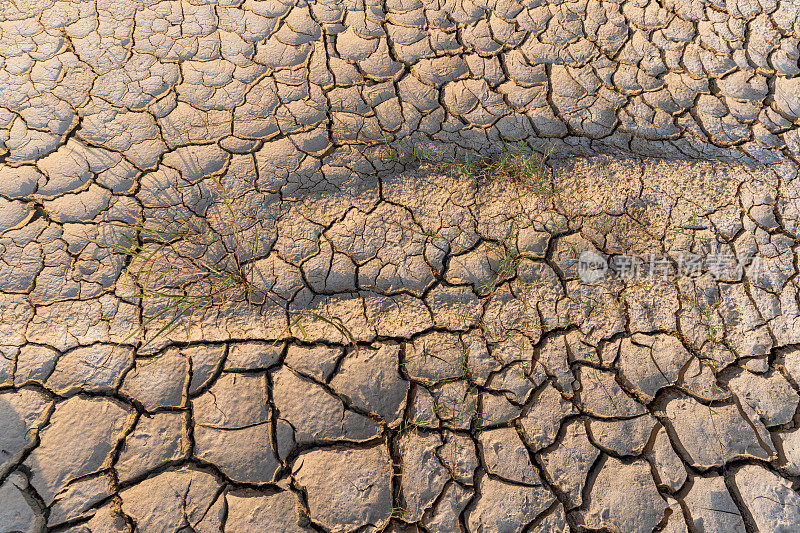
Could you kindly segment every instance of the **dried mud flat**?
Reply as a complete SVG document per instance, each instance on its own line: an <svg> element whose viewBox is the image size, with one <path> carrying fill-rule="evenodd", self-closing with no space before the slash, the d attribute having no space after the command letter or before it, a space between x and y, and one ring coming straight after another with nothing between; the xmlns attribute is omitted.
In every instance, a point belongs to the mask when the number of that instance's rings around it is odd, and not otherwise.
<svg viewBox="0 0 800 533"><path fill-rule="evenodd" d="M559 176L553 193L532 192L513 180L487 180L423 168L364 179L350 199L328 193L291 203L235 175L240 159L233 156L221 182L237 192L231 201L235 213L250 213L263 229L256 269L275 299L256 306L233 300L195 317L191 326L154 337L167 317L137 327L155 313L122 282L105 289L102 280L114 280L123 260L85 241L72 252L83 261L81 288L96 286L96 293L63 301L30 303L48 284L34 284L31 294L3 297L4 356L2 524L9 530L33 530L45 525L75 531L144 530L312 531L399 530L412 523L430 531L607 528L623 531L685 530L687 522L700 530L778 530L799 523L800 501L792 482L800 471L800 439L796 425L800 376L800 316L796 283L797 188L768 172L737 165L621 160L600 156L553 162ZM137 195L152 226L195 213L169 199L211 196L204 180L191 184L165 172L175 180L144 179ZM595 281L583 282L578 269L582 252L644 260L637 272L617 266ZM55 224L42 217L4 235L4 243L40 243ZM715 267L709 260L716 255L742 261ZM695 256L705 259L701 269L685 271ZM648 272L653 257L670 268ZM117 226L89 225L100 234ZM49 279L46 266L35 279Z"/></svg>
<svg viewBox="0 0 800 533"><path fill-rule="evenodd" d="M800 529L800 302L797 272L800 225L798 40L800 17L792 2L562 1L492 2L119 2L73 3L44 1L0 5L0 532L321 531L341 532L792 531ZM499 166L451 163L465 154L496 153L511 140L553 149L549 170L498 172ZM188 297L191 319L172 324L171 287Z"/></svg>

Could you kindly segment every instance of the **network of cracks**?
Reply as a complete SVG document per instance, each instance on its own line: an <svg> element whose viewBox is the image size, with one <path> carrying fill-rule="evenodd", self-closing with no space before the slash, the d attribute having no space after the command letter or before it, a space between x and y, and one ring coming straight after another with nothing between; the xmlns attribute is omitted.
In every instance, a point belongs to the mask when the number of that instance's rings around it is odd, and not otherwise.
<svg viewBox="0 0 800 533"><path fill-rule="evenodd" d="M106 211L104 222L61 223L52 209L2 233L5 256L34 257L28 284L2 295L3 356L0 360L2 433L0 520L5 530L114 531L580 531L780 531L800 524L800 433L797 428L800 378L800 313L797 279L800 186L766 170L738 165L593 157L556 161L552 184L537 189L512 177L496 180L428 167L347 174L346 187L292 198L260 188L249 156L234 156L217 175L193 180L169 169L146 175L132 198L144 226L154 230L197 219L198 233L177 243L175 261L219 267L242 246L261 299L230 296L168 330L158 297L138 298L131 282L131 259L108 244L124 242L131 211ZM58 249L73 258L71 277L55 270ZM74 282L75 297L48 299L48 291L68 291ZM19 267L4 281L26 279ZM358 167L355 151L343 166ZM213 281L197 281L201 293Z"/></svg>

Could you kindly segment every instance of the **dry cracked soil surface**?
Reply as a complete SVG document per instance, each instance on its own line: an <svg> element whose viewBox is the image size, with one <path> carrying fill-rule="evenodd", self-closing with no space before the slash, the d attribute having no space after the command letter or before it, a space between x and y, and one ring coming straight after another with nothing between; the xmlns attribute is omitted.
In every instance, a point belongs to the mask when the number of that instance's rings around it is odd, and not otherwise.
<svg viewBox="0 0 800 533"><path fill-rule="evenodd" d="M800 9L793 0L95 0L0 0L0 532L600 532L792 532L800 530L800 305L798 275L800 236ZM509 170L488 157L513 142L552 153L549 170L519 165Z"/></svg>

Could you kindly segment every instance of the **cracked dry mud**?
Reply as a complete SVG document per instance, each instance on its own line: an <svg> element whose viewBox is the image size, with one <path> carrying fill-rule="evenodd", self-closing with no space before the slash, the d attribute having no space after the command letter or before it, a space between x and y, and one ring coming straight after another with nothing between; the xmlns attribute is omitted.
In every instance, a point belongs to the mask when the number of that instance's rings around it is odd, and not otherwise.
<svg viewBox="0 0 800 533"><path fill-rule="evenodd" d="M385 0L74 1L0 1L0 532L323 531L338 532L795 531L800 528L800 303L797 271L800 233L800 9L792 0ZM131 258L114 247L186 227L168 260L175 269L209 268L224 273L241 251L259 298L227 295L173 330L161 300L136 297ZM554 176L537 183L437 161L498 152L506 140L553 151ZM582 253L617 266L597 280L581 278ZM211 277L183 287L194 294L213 290ZM637 272L626 270L624 258L643 259ZM710 257L736 258L735 265L709 263Z"/></svg>

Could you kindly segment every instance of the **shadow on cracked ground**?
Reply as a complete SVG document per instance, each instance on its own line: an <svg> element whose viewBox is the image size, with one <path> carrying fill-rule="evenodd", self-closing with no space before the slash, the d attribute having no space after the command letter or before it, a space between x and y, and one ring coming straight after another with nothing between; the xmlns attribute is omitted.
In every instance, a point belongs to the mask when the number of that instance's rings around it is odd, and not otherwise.
<svg viewBox="0 0 800 533"><path fill-rule="evenodd" d="M331 201L309 195L295 202L263 189L232 160L225 175L189 181L165 169L142 180L139 214L98 225L63 225L71 254L101 258L81 283L81 298L55 302L3 295L6 388L0 392L3 431L0 523L5 530L36 530L46 526L77 531L196 529L299 531L502 529L510 524L544 532L585 528L682 530L686 521L731 530L771 530L800 521L793 476L800 474L800 438L796 429L800 370L800 312L797 295L798 186L769 172L738 165L595 157L553 161L552 186L545 190L510 176L495 179L427 167L368 177ZM174 291L208 302L172 324ZM11 242L23 242L27 226L2 235ZM136 267L151 246L154 269ZM142 291L144 276L150 276L151 292Z"/></svg>

